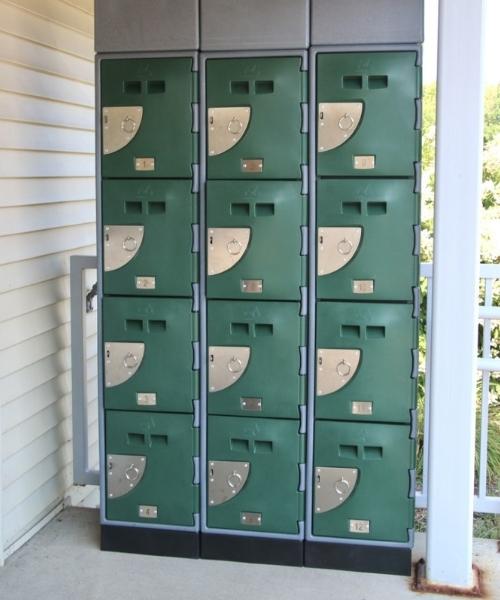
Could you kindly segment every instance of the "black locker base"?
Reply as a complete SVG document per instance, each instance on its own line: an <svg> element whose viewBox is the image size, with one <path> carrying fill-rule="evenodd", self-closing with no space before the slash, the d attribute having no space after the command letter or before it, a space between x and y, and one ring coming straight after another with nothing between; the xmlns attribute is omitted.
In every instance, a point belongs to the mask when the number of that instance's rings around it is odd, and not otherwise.
<svg viewBox="0 0 500 600"><path fill-rule="evenodd" d="M151 528L110 525L101 525L101 550L118 552L188 558L199 558L200 552L199 533L191 532L155 529Z"/></svg>
<svg viewBox="0 0 500 600"><path fill-rule="evenodd" d="M308 567L333 569L350 571L409 576L412 570L411 549L380 546L370 546L351 544L307 541L305 545L305 557L304 564Z"/></svg>
<svg viewBox="0 0 500 600"><path fill-rule="evenodd" d="M205 559L267 564L294 566L303 566L303 542L299 540L240 536L236 535L210 534L204 533L201 537L201 557Z"/></svg>

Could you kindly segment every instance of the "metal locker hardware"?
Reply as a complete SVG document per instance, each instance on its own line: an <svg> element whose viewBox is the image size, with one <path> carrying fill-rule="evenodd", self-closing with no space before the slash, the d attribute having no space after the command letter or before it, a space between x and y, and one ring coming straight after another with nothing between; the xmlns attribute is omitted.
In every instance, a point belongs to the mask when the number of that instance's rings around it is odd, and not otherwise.
<svg viewBox="0 0 500 600"><path fill-rule="evenodd" d="M156 393L136 393L136 402L138 406L157 406L157 397Z"/></svg>
<svg viewBox="0 0 500 600"><path fill-rule="evenodd" d="M137 253L142 244L144 235L144 227L137 225L104 225L104 271L112 271L122 267L132 260Z"/></svg>
<svg viewBox="0 0 500 600"><path fill-rule="evenodd" d="M259 279L252 280L248 279L246 280L242 280L240 286L241 292L246 293L263 293L263 280Z"/></svg>
<svg viewBox="0 0 500 600"><path fill-rule="evenodd" d="M261 526L262 522L262 514L253 512L242 512L240 515L240 522L242 525L253 526Z"/></svg>
<svg viewBox="0 0 500 600"><path fill-rule="evenodd" d="M157 506L147 505L141 505L140 504L138 513L140 518L155 519L158 517L158 508Z"/></svg>
<svg viewBox="0 0 500 600"><path fill-rule="evenodd" d="M133 376L139 368L143 360L145 349L145 344L141 342L110 342L105 344L105 383L106 387L113 387L122 384Z"/></svg>
<svg viewBox="0 0 500 600"><path fill-rule="evenodd" d="M315 513L320 514L335 509L348 499L355 487L358 477L358 469L354 469L333 467L317 467L315 470Z"/></svg>
<svg viewBox="0 0 500 600"><path fill-rule="evenodd" d="M242 172L255 173L263 173L263 158L257 159L241 159L241 168Z"/></svg>
<svg viewBox="0 0 500 600"><path fill-rule="evenodd" d="M372 294L374 291L374 280L353 280L352 285L352 289L353 293L358 294Z"/></svg>
<svg viewBox="0 0 500 600"><path fill-rule="evenodd" d="M354 415L358 415L371 416L373 413L373 402L367 401L356 401L351 403L351 413Z"/></svg>
<svg viewBox="0 0 500 600"><path fill-rule="evenodd" d="M353 162L354 169L365 170L375 169L375 155L359 155L354 157Z"/></svg>
<svg viewBox="0 0 500 600"><path fill-rule="evenodd" d="M360 245L362 234L362 227L320 227L318 230L318 275L322 276L330 274L340 269L353 259Z"/></svg>
<svg viewBox="0 0 500 600"><path fill-rule="evenodd" d="M117 454L111 454L107 456L107 494L108 498L117 498L125 495L137 486L143 477L147 462L145 456Z"/></svg>
<svg viewBox="0 0 500 600"><path fill-rule="evenodd" d="M349 533L370 534L370 521L366 520L349 520Z"/></svg>
<svg viewBox="0 0 500 600"><path fill-rule="evenodd" d="M156 278L151 276L147 277L143 276L138 276L140 277L135 277L135 283L136 289L155 289L156 285Z"/></svg>
<svg viewBox="0 0 500 600"><path fill-rule="evenodd" d="M247 368L250 357L250 347L216 346L209 346L209 371L208 375L209 381L209 391L214 392L223 390L235 383L243 374Z"/></svg>
<svg viewBox="0 0 500 600"><path fill-rule="evenodd" d="M108 155L124 148L135 136L140 128L143 116L143 107L139 106L127 106L123 107L102 107L103 155Z"/></svg>
<svg viewBox="0 0 500 600"><path fill-rule="evenodd" d="M240 406L242 411L255 412L262 412L262 398L252 398L248 397L246 398L240 398Z"/></svg>
<svg viewBox="0 0 500 600"><path fill-rule="evenodd" d="M334 102L330 103L320 103L318 107L318 152L325 152L338 147L348 140L354 133L358 127L363 113L364 107L362 102Z"/></svg>
<svg viewBox="0 0 500 600"><path fill-rule="evenodd" d="M317 396L323 396L335 392L343 387L354 377L359 365L361 354L360 349L318 349L317 354Z"/></svg>
<svg viewBox="0 0 500 600"><path fill-rule="evenodd" d="M208 148L210 156L218 155L228 150L238 143L246 132L249 122L251 114L251 108L247 106L243 107L220 107L208 108Z"/></svg>
<svg viewBox="0 0 500 600"><path fill-rule="evenodd" d="M209 472L208 493L209 505L214 506L219 505L229 500L238 494L243 488L247 480L251 465L247 462L225 461L209 461Z"/></svg>
<svg viewBox="0 0 500 600"><path fill-rule="evenodd" d="M154 171L155 169L155 159L153 158L135 158L134 166L136 171Z"/></svg>
<svg viewBox="0 0 500 600"><path fill-rule="evenodd" d="M207 261L208 265L208 275L217 275L230 269L242 259L248 247L251 233L251 228L212 228L208 230L208 257Z"/></svg>

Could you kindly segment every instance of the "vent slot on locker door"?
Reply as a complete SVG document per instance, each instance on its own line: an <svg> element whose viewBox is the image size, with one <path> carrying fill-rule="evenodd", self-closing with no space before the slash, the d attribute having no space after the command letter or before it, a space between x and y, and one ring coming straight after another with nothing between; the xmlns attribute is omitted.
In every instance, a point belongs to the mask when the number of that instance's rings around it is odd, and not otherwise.
<svg viewBox="0 0 500 600"><path fill-rule="evenodd" d="M361 202L350 202L342 201L342 214L352 214L361 215L362 213L362 206Z"/></svg>
<svg viewBox="0 0 500 600"><path fill-rule="evenodd" d="M272 441L269 441L255 440L254 445L254 452L257 453L272 453L273 449L273 445Z"/></svg>
<svg viewBox="0 0 500 600"><path fill-rule="evenodd" d="M273 334L273 325L271 324L256 324L255 327L255 337L272 336Z"/></svg>
<svg viewBox="0 0 500 600"><path fill-rule="evenodd" d="M369 339L380 339L385 338L386 333L385 328L384 326L367 326L366 331L366 338Z"/></svg>
<svg viewBox="0 0 500 600"><path fill-rule="evenodd" d="M160 94L165 93L165 81L161 80L151 80L147 82L147 93L150 94Z"/></svg>
<svg viewBox="0 0 500 600"><path fill-rule="evenodd" d="M382 215L387 213L387 203L385 202L368 202L367 205L367 214L370 215Z"/></svg>
<svg viewBox="0 0 500 600"><path fill-rule="evenodd" d="M383 457L383 449L382 447L372 446L367 446L363 447L363 453L364 459L369 460L381 460Z"/></svg>
<svg viewBox="0 0 500 600"><path fill-rule="evenodd" d="M142 320L138 319L126 319L125 322L125 330L128 331L140 331L142 332L144 328L144 324Z"/></svg>
<svg viewBox="0 0 500 600"><path fill-rule="evenodd" d="M274 215L275 211L275 209L274 204L270 203L257 203L255 206L255 214L257 217L272 216Z"/></svg>
<svg viewBox="0 0 500 600"><path fill-rule="evenodd" d="M231 451L248 453L250 451L250 447L249 440L246 439L232 438L230 440L230 447Z"/></svg>
<svg viewBox="0 0 500 600"><path fill-rule="evenodd" d="M148 214L165 214L166 212L166 203L162 201L151 201L149 202L148 203Z"/></svg>
<svg viewBox="0 0 500 600"><path fill-rule="evenodd" d="M140 81L124 81L123 84L123 90L125 94L141 94L142 90L142 82Z"/></svg>
<svg viewBox="0 0 500 600"><path fill-rule="evenodd" d="M148 323L148 330L153 333L158 332L162 332L166 331L167 327L167 322L164 320L149 320Z"/></svg>
<svg viewBox="0 0 500 600"><path fill-rule="evenodd" d="M363 85L363 81L362 76L358 75L345 75L342 79L342 87L345 89L362 89Z"/></svg>
<svg viewBox="0 0 500 600"><path fill-rule="evenodd" d="M230 211L231 215L242 216L249 216L250 214L250 205L247 203L231 203L231 206Z"/></svg>
<svg viewBox="0 0 500 600"><path fill-rule="evenodd" d="M357 458L358 456L358 450L357 446L353 445L339 445L339 449L338 453L339 457L348 458Z"/></svg>
<svg viewBox="0 0 500 600"><path fill-rule="evenodd" d="M151 437L151 445L156 447L169 445L168 444L168 436L165 434L152 434Z"/></svg>
<svg viewBox="0 0 500 600"><path fill-rule="evenodd" d="M144 446L145 444L145 435L141 433L128 433L127 436L127 445L138 446Z"/></svg>
<svg viewBox="0 0 500 600"><path fill-rule="evenodd" d="M361 336L361 329L359 326L353 325L342 325L341 328L341 337L346 338L360 338Z"/></svg>
<svg viewBox="0 0 500 600"><path fill-rule="evenodd" d="M368 88L371 89L383 89L388 87L388 76L384 75L382 75L376 76L372 75L368 77Z"/></svg>
<svg viewBox="0 0 500 600"><path fill-rule="evenodd" d="M126 201L125 204L125 213L128 214L142 214L143 210L142 206L142 202L138 201Z"/></svg>
<svg viewBox="0 0 500 600"><path fill-rule="evenodd" d="M274 81L270 80L266 81L256 81L255 84L255 93L258 94L270 94L274 93Z"/></svg>
<svg viewBox="0 0 500 600"><path fill-rule="evenodd" d="M247 323L231 323L230 327L231 331L231 335L242 335L249 336L250 334L250 325Z"/></svg>
<svg viewBox="0 0 500 600"><path fill-rule="evenodd" d="M249 94L250 90L250 82L248 81L231 81L230 84L231 94Z"/></svg>

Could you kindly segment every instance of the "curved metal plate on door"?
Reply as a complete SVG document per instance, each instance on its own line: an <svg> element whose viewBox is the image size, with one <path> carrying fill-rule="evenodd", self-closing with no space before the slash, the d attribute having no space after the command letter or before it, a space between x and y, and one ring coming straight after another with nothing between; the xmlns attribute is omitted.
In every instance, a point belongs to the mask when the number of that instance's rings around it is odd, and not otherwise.
<svg viewBox="0 0 500 600"><path fill-rule="evenodd" d="M247 250L250 240L251 228L208 228L207 245L208 256L207 260L208 270L208 276L217 275L230 269L241 260Z"/></svg>
<svg viewBox="0 0 500 600"><path fill-rule="evenodd" d="M246 483L250 470L250 463L246 462L228 461L209 461L208 466L208 498L209 506L216 506L228 501L236 496L242 490Z"/></svg>
<svg viewBox="0 0 500 600"><path fill-rule="evenodd" d="M221 346L209 346L209 371L208 375L209 385L209 392L215 392L220 391L234 384L244 373L249 363L251 351L249 347Z"/></svg>
<svg viewBox="0 0 500 600"><path fill-rule="evenodd" d="M104 225L104 271L112 271L122 267L132 260L137 253L142 244L144 236L144 227L132 225Z"/></svg>
<svg viewBox="0 0 500 600"><path fill-rule="evenodd" d="M356 485L358 477L358 469L330 467L317 467L315 470L315 513L320 514L335 509L346 501L352 493Z"/></svg>
<svg viewBox="0 0 500 600"><path fill-rule="evenodd" d="M347 384L354 376L358 368L362 352L358 349L318 349L317 354L317 396L324 396L336 392Z"/></svg>
<svg viewBox="0 0 500 600"><path fill-rule="evenodd" d="M111 454L107 456L107 498L117 498L125 495L134 489L140 482L144 474L147 462L146 456L115 454Z"/></svg>
<svg viewBox="0 0 500 600"><path fill-rule="evenodd" d="M328 275L340 269L353 259L359 247L361 241L362 231L362 227L320 227L318 230L318 276Z"/></svg>
<svg viewBox="0 0 500 600"><path fill-rule="evenodd" d="M143 116L143 106L121 106L119 107L103 107L102 112L102 130L103 154L106 155L116 152L127 146L136 135L140 128Z"/></svg>
<svg viewBox="0 0 500 600"><path fill-rule="evenodd" d="M105 387L114 387L123 383L135 375L141 364L145 353L145 344L140 342L109 342L105 344Z"/></svg>
<svg viewBox="0 0 500 600"><path fill-rule="evenodd" d="M360 123L363 114L364 106L362 102L334 102L330 103L319 103L318 108L318 152L325 152L337 148L348 140L356 131Z"/></svg>
<svg viewBox="0 0 500 600"><path fill-rule="evenodd" d="M208 108L208 148L209 156L215 156L223 153L236 145L242 138L247 130L251 114L251 107L246 106L242 107L220 107Z"/></svg>

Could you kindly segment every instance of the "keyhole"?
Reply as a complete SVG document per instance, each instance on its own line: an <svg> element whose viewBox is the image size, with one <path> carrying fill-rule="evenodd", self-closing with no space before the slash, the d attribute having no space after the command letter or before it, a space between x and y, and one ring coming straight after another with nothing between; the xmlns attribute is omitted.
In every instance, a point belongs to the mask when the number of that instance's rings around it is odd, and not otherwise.
<svg viewBox="0 0 500 600"><path fill-rule="evenodd" d="M324 242L324 238L322 234L319 239L320 239L320 243L322 246Z"/></svg>
<svg viewBox="0 0 500 600"><path fill-rule="evenodd" d="M106 350L106 358L109 359L110 357L110 350Z"/></svg>
<svg viewBox="0 0 500 600"><path fill-rule="evenodd" d="M213 237L214 236L210 236L209 240L209 244L212 245L213 245L214 242Z"/></svg>
<svg viewBox="0 0 500 600"><path fill-rule="evenodd" d="M215 358L214 359L214 354L210 354L210 362L214 362Z"/></svg>
<svg viewBox="0 0 500 600"><path fill-rule="evenodd" d="M320 358L319 356L318 363L321 367L323 363L323 358L321 357Z"/></svg>

